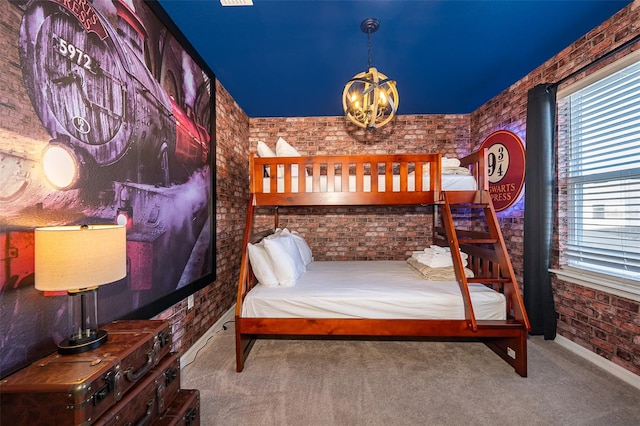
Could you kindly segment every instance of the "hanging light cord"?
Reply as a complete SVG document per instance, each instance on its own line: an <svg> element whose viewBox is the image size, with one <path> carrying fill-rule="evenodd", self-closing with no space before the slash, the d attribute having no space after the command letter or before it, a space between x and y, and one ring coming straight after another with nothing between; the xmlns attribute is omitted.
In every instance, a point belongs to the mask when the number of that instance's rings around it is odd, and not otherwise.
<svg viewBox="0 0 640 426"><path fill-rule="evenodd" d="M372 63L371 44L371 30L369 29L367 30L368 42L368 67L369 69L372 67Z"/></svg>

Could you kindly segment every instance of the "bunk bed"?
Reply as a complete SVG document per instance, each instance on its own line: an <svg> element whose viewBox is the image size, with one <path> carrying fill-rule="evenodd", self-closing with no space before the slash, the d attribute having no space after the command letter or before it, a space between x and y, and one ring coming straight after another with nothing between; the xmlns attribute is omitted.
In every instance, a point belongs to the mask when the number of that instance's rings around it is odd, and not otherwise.
<svg viewBox="0 0 640 426"><path fill-rule="evenodd" d="M435 338L482 341L525 378L527 374L527 333L530 327L520 292L490 197L485 165L486 151L477 151L460 160L460 165L469 170L469 176L449 176L442 173L442 156L438 154L312 156L260 158L250 154L250 188L236 307L236 370L241 372L256 338L300 337L408 339ZM279 225L278 208L285 206L404 206L408 205L434 205L432 245L449 248L453 262L454 280L447 282L428 282L402 261L311 262L295 287L271 289L259 284L250 262L249 247L270 236ZM254 230L256 210L264 211L266 206L274 215L273 229ZM429 302L441 296L457 305L453 310L433 310L440 302ZM328 290L328 282L356 291L348 294L338 290ZM377 296L370 296L372 288L382 287L381 281L394 287L385 286ZM271 298L286 303L284 308L273 307ZM381 306L397 299L390 311ZM306 310L295 310L291 305L311 307ZM427 293L425 300L416 298Z"/></svg>

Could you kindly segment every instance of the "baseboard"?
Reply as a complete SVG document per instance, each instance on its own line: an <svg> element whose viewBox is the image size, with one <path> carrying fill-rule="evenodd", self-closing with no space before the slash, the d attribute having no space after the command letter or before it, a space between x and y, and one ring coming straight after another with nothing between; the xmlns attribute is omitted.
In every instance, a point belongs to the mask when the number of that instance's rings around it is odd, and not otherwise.
<svg viewBox="0 0 640 426"><path fill-rule="evenodd" d="M560 335L556 335L554 341L561 346L595 364L609 373L638 389L640 389L640 376L639 376L624 368L602 357L591 351Z"/></svg>
<svg viewBox="0 0 640 426"><path fill-rule="evenodd" d="M228 311L211 327L181 356L180 362L181 368L189 364L194 361L198 353L216 333L222 329L224 324L235 319L235 304L230 307Z"/></svg>

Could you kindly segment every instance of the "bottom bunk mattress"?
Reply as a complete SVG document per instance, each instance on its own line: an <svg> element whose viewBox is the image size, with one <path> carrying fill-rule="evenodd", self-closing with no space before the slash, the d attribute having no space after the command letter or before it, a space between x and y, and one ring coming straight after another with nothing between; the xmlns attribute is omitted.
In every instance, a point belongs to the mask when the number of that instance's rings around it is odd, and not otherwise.
<svg viewBox="0 0 640 426"><path fill-rule="evenodd" d="M258 285L248 292L243 302L242 317L273 318L354 318L389 319L464 319L464 305L459 286L456 281L428 281L421 277L404 261L314 261L307 266L307 270L293 287L267 287ZM482 284L468 284L476 320L506 320L506 301L504 295Z"/></svg>

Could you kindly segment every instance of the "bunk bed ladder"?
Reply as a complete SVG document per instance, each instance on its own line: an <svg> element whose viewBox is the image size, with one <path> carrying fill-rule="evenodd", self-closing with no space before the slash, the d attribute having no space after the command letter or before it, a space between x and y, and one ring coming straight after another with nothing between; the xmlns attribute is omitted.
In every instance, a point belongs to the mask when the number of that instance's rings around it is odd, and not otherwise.
<svg viewBox="0 0 640 426"><path fill-rule="evenodd" d="M507 253L505 242L499 226L497 216L491 200L489 191L484 190L470 192L466 191L443 191L442 196L443 202L441 206L441 227L434 226L434 243L440 245L448 245L451 249L455 272L465 303L465 317L469 326L473 331L477 331L478 325L473 310L468 287L468 283L481 283L488 285L506 295L508 318L514 320L529 329L529 323L510 259ZM473 210L481 210L483 214L470 215L478 220L483 216L487 232L465 229L460 229L456 225L460 219L453 214L460 209ZM461 251L469 255L470 263L468 267L474 270L475 275L472 279L465 276ZM475 259L485 259L481 264ZM470 218L468 214L461 217Z"/></svg>

